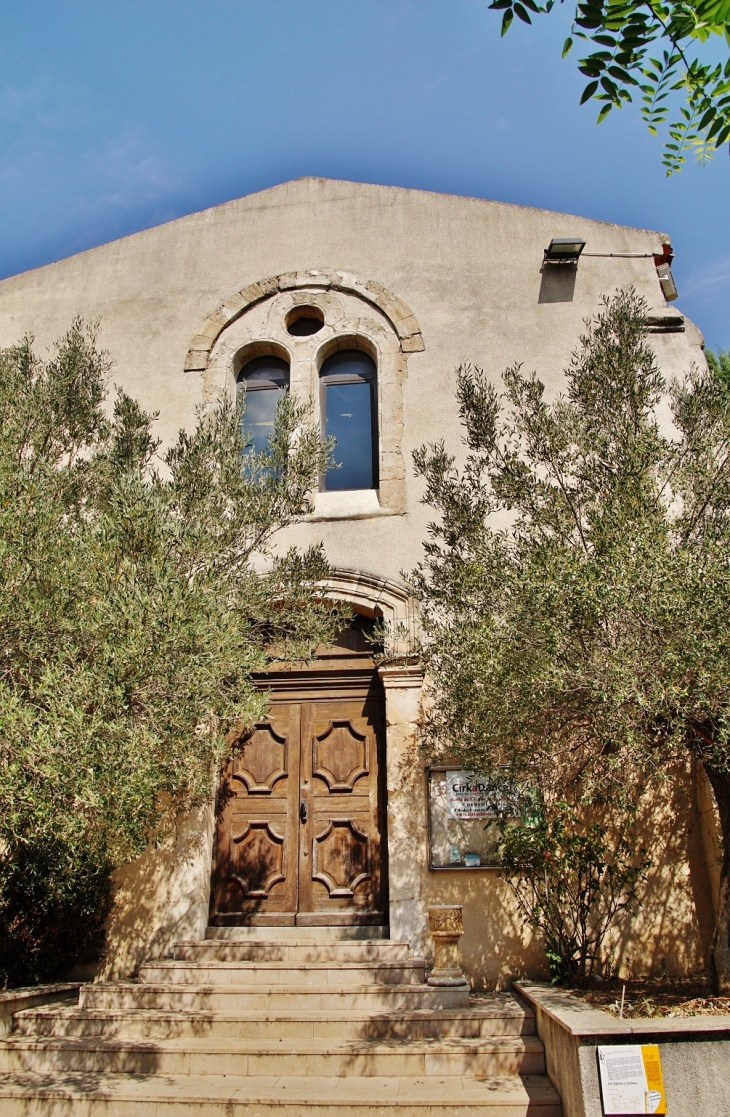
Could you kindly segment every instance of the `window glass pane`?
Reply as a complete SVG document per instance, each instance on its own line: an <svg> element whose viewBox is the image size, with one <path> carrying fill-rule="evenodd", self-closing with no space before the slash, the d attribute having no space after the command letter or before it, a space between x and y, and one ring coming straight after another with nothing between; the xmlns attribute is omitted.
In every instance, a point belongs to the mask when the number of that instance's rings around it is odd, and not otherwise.
<svg viewBox="0 0 730 1117"><path fill-rule="evenodd" d="M344 350L333 354L324 362L319 376L327 378L338 375L355 375L370 379L375 377L375 364L370 356L360 350Z"/></svg>
<svg viewBox="0 0 730 1117"><path fill-rule="evenodd" d="M252 360L243 366L238 377L239 383L243 382L246 386L265 385L287 386L289 381L289 367L286 361L280 358L272 356L263 356Z"/></svg>
<svg viewBox="0 0 730 1117"><path fill-rule="evenodd" d="M278 403L284 389L271 388L264 390L248 391L245 395L245 409L242 421L244 437L252 439L249 448L257 451L266 449L269 436L273 433L274 422Z"/></svg>
<svg viewBox="0 0 730 1117"><path fill-rule="evenodd" d="M242 421L243 436L252 440L248 448L258 451L267 449L267 440L272 433L278 403L282 392L287 389L289 382L289 366L283 359L273 356L263 356L252 360L243 366L238 377L238 389L244 396L243 401L245 408Z"/></svg>
<svg viewBox="0 0 730 1117"><path fill-rule="evenodd" d="M340 384L325 384L326 436L335 438L334 460L340 464L341 468L328 470L325 480L325 488L329 491L374 488L371 383L363 381Z"/></svg>

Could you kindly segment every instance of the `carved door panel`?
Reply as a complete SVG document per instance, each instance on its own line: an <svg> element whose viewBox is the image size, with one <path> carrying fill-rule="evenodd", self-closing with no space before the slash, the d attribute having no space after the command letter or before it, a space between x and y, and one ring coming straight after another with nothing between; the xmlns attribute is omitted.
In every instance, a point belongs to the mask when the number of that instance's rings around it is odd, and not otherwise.
<svg viewBox="0 0 730 1117"><path fill-rule="evenodd" d="M301 802L299 899L297 923L301 925L338 924L386 921L384 898L384 799L379 758L382 751L383 703L374 698L342 698L303 703L301 717Z"/></svg>
<svg viewBox="0 0 730 1117"><path fill-rule="evenodd" d="M218 807L218 827L211 913L211 921L218 924L257 923L294 924L297 905L300 732L300 704L276 704L269 721L257 724L248 735L223 775Z"/></svg>
<svg viewBox="0 0 730 1117"><path fill-rule="evenodd" d="M223 774L219 796L217 836L210 920L213 925L338 925L386 922L385 847L384 711L382 698L365 689L359 698L352 687L346 697L306 698L304 689L291 698L272 692L270 719L253 728Z"/></svg>

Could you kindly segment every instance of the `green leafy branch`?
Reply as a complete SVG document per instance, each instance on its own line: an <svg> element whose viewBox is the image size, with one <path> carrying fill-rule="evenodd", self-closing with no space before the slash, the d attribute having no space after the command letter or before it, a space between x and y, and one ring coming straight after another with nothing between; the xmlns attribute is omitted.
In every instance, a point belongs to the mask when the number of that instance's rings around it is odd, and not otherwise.
<svg viewBox="0 0 730 1117"><path fill-rule="evenodd" d="M706 162L730 137L730 58L723 64L704 61L690 52L692 44L706 44L714 35L723 38L730 46L730 0L670 0L666 4L648 0L581 0L577 5L570 36L564 41L563 58L572 50L575 39L581 39L595 48L577 63L579 71L589 79L583 91L580 104L593 100L601 102L597 120L600 124L614 108L621 108L640 97L640 112L651 134L656 136L662 127L668 131L661 159L669 175L681 169L688 151L693 150L699 162ZM503 11L502 36L507 32L515 17L531 25L531 14L548 14L555 5L555 0L539 5L533 0L493 0L489 8ZM664 48L655 56L650 52L658 45Z"/></svg>

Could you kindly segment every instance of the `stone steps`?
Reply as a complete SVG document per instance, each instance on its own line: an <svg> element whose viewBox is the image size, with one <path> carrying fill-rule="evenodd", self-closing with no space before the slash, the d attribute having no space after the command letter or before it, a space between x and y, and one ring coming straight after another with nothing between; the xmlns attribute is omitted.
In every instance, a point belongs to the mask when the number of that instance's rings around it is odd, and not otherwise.
<svg viewBox="0 0 730 1117"><path fill-rule="evenodd" d="M424 960L411 957L408 946L377 937L352 938L343 927L319 938L289 927L285 935L248 928L221 930L257 932L175 944L170 959L144 963L136 981L83 985L77 1005L46 1005L16 1014L14 1033L0 1041L0 1114L4 1117L273 1117L287 1113L309 1117L499 1117L561 1117L560 1101L545 1075L545 1059L532 1012L509 994L470 996L468 987L428 986Z"/></svg>
<svg viewBox="0 0 730 1117"><path fill-rule="evenodd" d="M211 1075L191 1076L68 1075L50 1080L47 1075L20 1074L0 1080L0 1099L3 1117L199 1117L274 1117L283 1113L305 1112L308 1117L380 1117L392 1113L394 1117L561 1117L560 1101L546 1078L514 1075L494 1078L459 1076L328 1078L283 1076L247 1077Z"/></svg>
<svg viewBox="0 0 730 1117"><path fill-rule="evenodd" d="M285 1038L264 1040L260 1039L187 1038L161 1041L99 1038L50 1038L11 1036L0 1048L0 1074L30 1072L41 1074L72 1073L103 1073L149 1075L207 1075L328 1077L477 1076L538 1075L545 1071L543 1046L536 1037L441 1037L437 1039L384 1041Z"/></svg>
<svg viewBox="0 0 730 1117"><path fill-rule="evenodd" d="M273 986L304 987L338 987L360 985L423 985L425 978L425 960L353 962L311 961L295 963L291 961L179 961L175 960L143 964L139 969L139 982L146 984L160 984L165 983L199 985Z"/></svg>
<svg viewBox="0 0 730 1117"><path fill-rule="evenodd" d="M305 963L334 962L338 963L355 962L397 962L412 961L408 944L387 940L356 941L336 940L322 942L299 938L282 940L259 939L239 940L218 939L197 941L183 941L175 944L173 954L175 960L198 962L294 962Z"/></svg>
<svg viewBox="0 0 730 1117"><path fill-rule="evenodd" d="M281 942L295 941L321 944L327 942L389 940L389 929L387 925L349 925L351 926L294 927L226 926L210 926L206 929L204 941L242 941L261 940Z"/></svg>
<svg viewBox="0 0 730 1117"><path fill-rule="evenodd" d="M411 984L381 984L343 985L339 987L266 985L201 985L145 982L141 983L95 983L81 988L79 1005L84 1008L148 1008L168 1010L206 1009L211 1012L244 1013L252 1010L329 1011L387 1009L391 1011L425 1008L451 1008L468 1007L469 988L440 988Z"/></svg>
<svg viewBox="0 0 730 1117"><path fill-rule="evenodd" d="M302 1011L295 1013L246 1012L245 1016L189 1010L183 1013L177 1011L68 1008L64 1006L46 1006L21 1012L16 1015L17 1032L31 1036L100 1036L163 1039L193 1036L267 1040L271 1037L349 1039L379 1039L459 1037L534 1035L534 1017L507 994L494 994L475 999L466 1009L421 1009L394 1012Z"/></svg>

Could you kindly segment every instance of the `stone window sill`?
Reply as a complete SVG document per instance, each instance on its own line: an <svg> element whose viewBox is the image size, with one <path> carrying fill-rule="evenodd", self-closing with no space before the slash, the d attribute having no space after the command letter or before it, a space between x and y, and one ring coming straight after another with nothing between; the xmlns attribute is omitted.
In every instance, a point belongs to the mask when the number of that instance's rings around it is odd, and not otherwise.
<svg viewBox="0 0 730 1117"><path fill-rule="evenodd" d="M390 509L380 506L378 490L370 489L368 490L351 490L328 492L315 493L314 512L302 519L309 521L370 518L397 514Z"/></svg>

